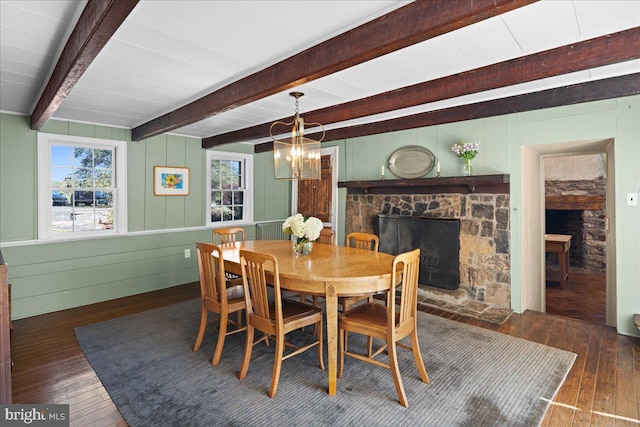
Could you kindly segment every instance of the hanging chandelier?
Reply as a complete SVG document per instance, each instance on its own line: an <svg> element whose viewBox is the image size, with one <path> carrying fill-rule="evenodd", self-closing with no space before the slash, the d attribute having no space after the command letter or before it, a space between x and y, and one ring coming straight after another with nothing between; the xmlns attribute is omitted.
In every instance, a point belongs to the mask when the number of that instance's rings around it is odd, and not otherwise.
<svg viewBox="0 0 640 427"><path fill-rule="evenodd" d="M322 127L322 134L320 140L315 140L304 136L304 121L299 112L299 100L304 94L300 92L291 92L290 95L296 99L295 104L295 114L292 122L287 123L279 121L274 122L270 127L270 135L273 140L274 165L275 171L275 179L280 180L319 180L321 176L321 142L324 138L325 134L325 130L320 123L309 123L309 125ZM276 138L273 133L276 126L291 127L291 136L284 138Z"/></svg>

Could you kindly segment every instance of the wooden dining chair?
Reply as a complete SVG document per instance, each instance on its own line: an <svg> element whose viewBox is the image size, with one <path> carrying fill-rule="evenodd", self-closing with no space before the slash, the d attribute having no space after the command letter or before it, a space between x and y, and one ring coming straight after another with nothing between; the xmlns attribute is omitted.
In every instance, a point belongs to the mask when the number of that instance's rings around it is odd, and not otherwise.
<svg viewBox="0 0 640 427"><path fill-rule="evenodd" d="M332 245L337 243L337 239L335 237L335 231L330 228L322 228L320 232L320 234L317 240L320 243L328 244Z"/></svg>
<svg viewBox="0 0 640 427"><path fill-rule="evenodd" d="M225 276L224 262L220 246L208 243L196 242L199 269L202 306L201 322L193 351L198 351L201 345L207 324L208 312L218 313L219 332L216 347L212 361L212 365L217 365L220 360L226 336L235 333L246 330L246 326L241 325L242 312L245 308L244 292L241 280L227 280ZM237 312L237 318L233 321L229 315ZM232 330L227 330L229 322L236 327Z"/></svg>
<svg viewBox="0 0 640 427"><path fill-rule="evenodd" d="M277 259L271 254L240 250L240 259L244 289L247 318L247 330L245 350L239 377L242 381L246 377L251 357L253 346L270 337L275 336L275 356L269 397L274 397L277 390L281 369L282 361L301 353L314 346L318 346L318 358L320 367L324 370L322 343L322 310L313 306L294 301L290 301L282 298L281 292ZM285 341L285 335L291 331L313 325L318 332L312 343L299 347ZM274 301L269 303L267 277L273 286ZM256 329L264 333L263 337L254 342L254 333ZM295 349L284 356L285 345Z"/></svg>
<svg viewBox="0 0 640 427"><path fill-rule="evenodd" d="M232 227L230 228L222 228L216 229L212 231L212 240L214 244L218 244L222 245L235 243L238 240L244 243L245 239L245 233L243 228L239 227ZM230 272L226 272L225 275L228 280L237 280L241 281L240 276Z"/></svg>
<svg viewBox="0 0 640 427"><path fill-rule="evenodd" d="M222 228L216 229L212 231L212 235L213 243L222 245L231 243L235 243L237 241L245 242L245 232L243 228L239 227L233 227L229 228Z"/></svg>
<svg viewBox="0 0 640 427"><path fill-rule="evenodd" d="M344 356L348 355L357 359L391 369L396 389L400 402L405 407L409 407L399 371L396 345L405 348L412 350L421 379L425 384L430 382L423 362L419 347L417 331L417 295L420 255L420 248L415 250L398 255L394 259L392 271L397 273L391 275L391 288L386 306L375 302L369 302L342 313L339 318L340 353L338 371L338 379L342 376L344 364ZM364 355L348 351L345 338L347 332L352 332L383 340L385 344L372 354ZM375 359L386 348L388 355L388 364ZM396 286L402 282L399 307L396 307ZM411 347L398 341L410 335Z"/></svg>
<svg viewBox="0 0 640 427"><path fill-rule="evenodd" d="M378 251L379 243L379 239L377 235L369 233L357 232L352 232L347 235L346 240L346 246L351 247L370 250L374 251Z"/></svg>
<svg viewBox="0 0 640 427"><path fill-rule="evenodd" d="M376 252L378 251L379 243L379 238L374 234L358 232L352 232L347 235L346 240L346 246L361 249L370 250ZM368 299L369 303L373 301L373 295L368 296L360 296L339 298L339 302L342 306L342 310L345 311L349 310L354 303Z"/></svg>

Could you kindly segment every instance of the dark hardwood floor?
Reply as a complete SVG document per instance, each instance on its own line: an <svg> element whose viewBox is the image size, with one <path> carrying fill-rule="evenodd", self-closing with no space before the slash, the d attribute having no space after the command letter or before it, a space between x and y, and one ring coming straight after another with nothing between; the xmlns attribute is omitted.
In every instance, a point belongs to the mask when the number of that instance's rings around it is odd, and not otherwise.
<svg viewBox="0 0 640 427"><path fill-rule="evenodd" d="M570 270L570 277L564 288L560 290L559 281L548 280L552 277L559 276L556 267L547 268L546 297L546 313L574 318L606 326L606 276L604 272L597 274L591 273L572 266Z"/></svg>
<svg viewBox="0 0 640 427"><path fill-rule="evenodd" d="M101 321L199 297L198 283L185 285L144 294L15 321L12 337L13 379L13 403L65 403L70 405L71 426L127 426L78 346L73 329L78 326ZM433 314L570 351L578 355L573 367L546 415L541 426L638 426L640 417L640 339L618 335L613 328L570 318L527 311L523 315L513 314L502 326L430 308L425 310Z"/></svg>

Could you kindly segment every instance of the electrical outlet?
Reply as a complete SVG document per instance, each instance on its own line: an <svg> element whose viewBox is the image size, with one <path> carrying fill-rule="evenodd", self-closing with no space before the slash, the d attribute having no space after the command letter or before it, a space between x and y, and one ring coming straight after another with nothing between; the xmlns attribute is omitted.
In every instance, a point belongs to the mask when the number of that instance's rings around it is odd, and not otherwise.
<svg viewBox="0 0 640 427"><path fill-rule="evenodd" d="M636 193L627 193L627 206L637 206L638 204L638 194Z"/></svg>
<svg viewBox="0 0 640 427"><path fill-rule="evenodd" d="M184 252L184 257L186 258L190 258L191 254L190 253L190 249L185 249Z"/></svg>

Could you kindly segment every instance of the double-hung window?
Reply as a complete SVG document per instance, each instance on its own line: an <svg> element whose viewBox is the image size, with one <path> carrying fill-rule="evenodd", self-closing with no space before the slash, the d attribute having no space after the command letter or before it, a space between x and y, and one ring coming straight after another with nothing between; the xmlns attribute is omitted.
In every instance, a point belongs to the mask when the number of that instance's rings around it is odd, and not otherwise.
<svg viewBox="0 0 640 427"><path fill-rule="evenodd" d="M58 238L72 238L80 236L92 236L126 232L126 142L120 141L39 133L38 138L39 239Z"/></svg>
<svg viewBox="0 0 640 427"><path fill-rule="evenodd" d="M208 185L207 198L207 226L214 227L228 226L251 223L253 219L253 157L249 154L211 151L207 151L207 179Z"/></svg>

